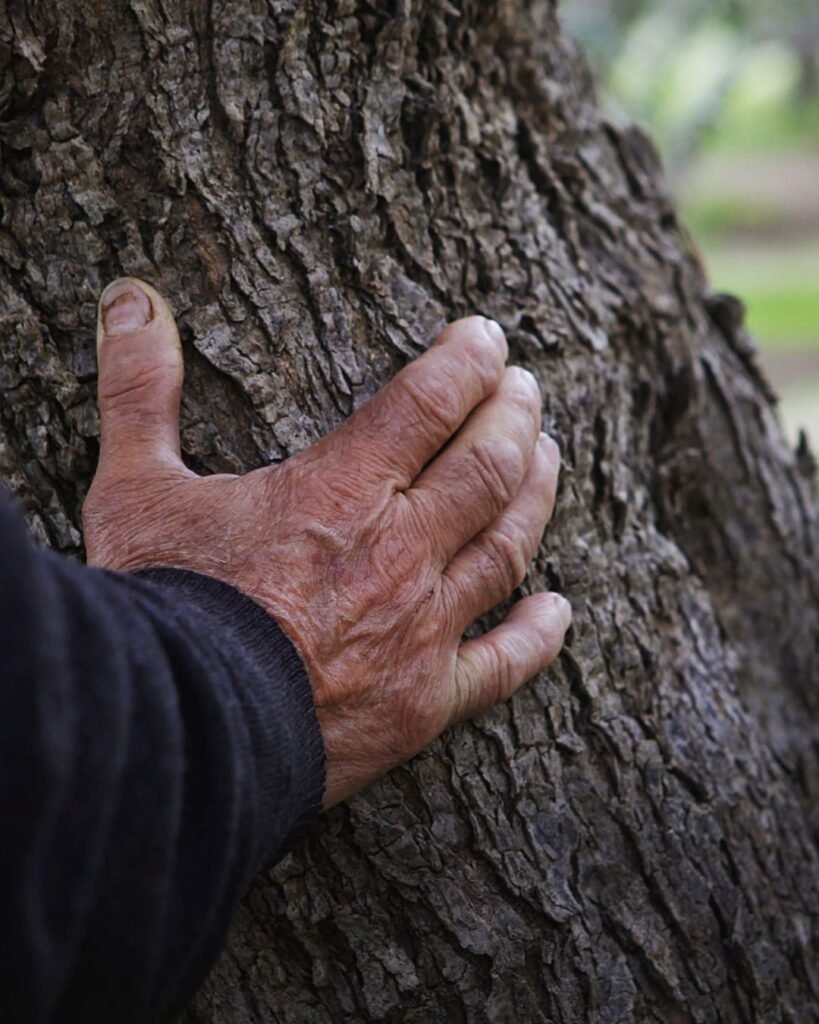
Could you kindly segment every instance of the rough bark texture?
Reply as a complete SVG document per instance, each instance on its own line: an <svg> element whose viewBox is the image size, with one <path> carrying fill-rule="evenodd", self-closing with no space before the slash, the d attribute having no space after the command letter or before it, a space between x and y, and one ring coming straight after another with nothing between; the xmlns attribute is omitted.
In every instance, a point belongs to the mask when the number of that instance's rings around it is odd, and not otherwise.
<svg viewBox="0 0 819 1024"><path fill-rule="evenodd" d="M608 125L598 111L586 69L546 0L312 0L85 0L0 0L0 471L23 498L39 535L60 550L80 554L80 507L96 457L94 315L99 288L121 272L144 276L169 295L180 319L188 367L182 440L190 465L202 471L240 471L298 451L345 417L453 317L478 310L505 324L515 359L536 373L545 394L544 422L562 441L566 465L556 519L529 581L553 585L572 597L577 623L559 666L482 720L452 731L416 760L318 823L305 845L248 894L222 960L187 1015L188 1024L388 1022L807 1022L819 1016L819 711L817 522L808 449L787 450L735 301L712 294L665 192L654 150L642 134Z"/></svg>

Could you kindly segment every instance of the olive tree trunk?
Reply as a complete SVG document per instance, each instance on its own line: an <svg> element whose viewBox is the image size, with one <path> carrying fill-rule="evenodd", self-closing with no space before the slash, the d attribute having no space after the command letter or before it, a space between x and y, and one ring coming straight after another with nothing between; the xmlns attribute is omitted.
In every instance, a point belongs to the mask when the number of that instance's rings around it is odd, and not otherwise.
<svg viewBox="0 0 819 1024"><path fill-rule="evenodd" d="M22 498L36 532L58 550L81 554L80 508L97 456L94 317L100 287L119 273L142 275L168 295L180 319L187 369L182 441L189 465L200 471L240 471L289 456L337 425L456 316L480 311L507 328L514 360L534 371L545 393L544 424L561 440L565 465L555 520L524 589L553 586L572 598L576 626L557 667L480 721L452 730L426 752L318 823L305 843L251 891L240 910L225 954L186 1016L188 1024L550 1022L809 1022L819 1017L819 578L813 460L805 443L789 451L735 300L714 294L669 201L653 146L638 130L613 128L599 112L586 68L548 0L28 0L0 0L0 473Z"/></svg>

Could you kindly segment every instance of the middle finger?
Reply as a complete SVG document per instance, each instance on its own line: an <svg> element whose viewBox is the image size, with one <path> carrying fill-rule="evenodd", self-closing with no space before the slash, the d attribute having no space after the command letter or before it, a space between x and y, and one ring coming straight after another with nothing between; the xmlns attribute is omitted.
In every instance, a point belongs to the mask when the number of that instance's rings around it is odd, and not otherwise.
<svg viewBox="0 0 819 1024"><path fill-rule="evenodd" d="M541 394L533 375L519 367L510 367L505 372L497 391L474 411L448 446L423 472L404 495L409 501L411 515L418 516L431 542L435 557L443 568L461 548L497 517L514 499L528 470L539 434L541 415Z"/></svg>

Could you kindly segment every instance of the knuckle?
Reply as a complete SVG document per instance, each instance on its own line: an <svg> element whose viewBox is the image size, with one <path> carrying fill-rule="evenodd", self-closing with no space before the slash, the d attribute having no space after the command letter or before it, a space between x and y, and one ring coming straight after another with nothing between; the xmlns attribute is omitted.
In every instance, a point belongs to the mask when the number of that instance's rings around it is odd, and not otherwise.
<svg viewBox="0 0 819 1024"><path fill-rule="evenodd" d="M138 405L144 403L146 397L167 383L169 375L168 368L162 364L151 364L130 368L127 377L116 376L112 379L102 378L100 397L109 403L119 406Z"/></svg>
<svg viewBox="0 0 819 1024"><path fill-rule="evenodd" d="M173 383L167 368L162 366L153 366L139 369L125 380L117 380L107 384L103 383L100 390L100 404L104 413L146 429L154 428L165 420L166 414L164 399Z"/></svg>
<svg viewBox="0 0 819 1024"><path fill-rule="evenodd" d="M423 603L428 589L428 582L422 569L425 565L425 545L423 541L416 541L410 536L394 534L381 539L370 559L373 579L378 584L378 597L400 602L409 608Z"/></svg>
<svg viewBox="0 0 819 1024"><path fill-rule="evenodd" d="M542 399L540 387L534 375L528 370L519 366L509 367L506 372L510 387L518 404L527 407L532 412L540 415Z"/></svg>
<svg viewBox="0 0 819 1024"><path fill-rule="evenodd" d="M468 713L476 713L492 707L501 701L504 688L504 681L507 671L504 660L495 644L487 641L483 646L468 686L462 688L459 702L461 706L460 717L464 717Z"/></svg>
<svg viewBox="0 0 819 1024"><path fill-rule="evenodd" d="M456 384L445 371L433 375L412 365L407 369L399 394L408 411L409 418L422 424L434 427L437 433L448 433L454 428L451 410L453 389Z"/></svg>
<svg viewBox="0 0 819 1024"><path fill-rule="evenodd" d="M495 690L495 704L507 698L514 690L518 681L514 669L517 659L517 652L506 636L498 636L489 643L488 647L491 663L491 673L493 678Z"/></svg>
<svg viewBox="0 0 819 1024"><path fill-rule="evenodd" d="M499 326L483 317L470 317L463 321L463 351L473 368L482 378L496 380L504 366L507 350L505 338Z"/></svg>
<svg viewBox="0 0 819 1024"><path fill-rule="evenodd" d="M440 613L439 617L443 625L444 633L454 637L460 638L466 625L477 617L477 613L473 614L474 600L470 581L462 575L454 575L447 572L444 576L440 589L439 608Z"/></svg>
<svg viewBox="0 0 819 1024"><path fill-rule="evenodd" d="M486 534L482 543L484 554L488 561L497 580L507 593L522 583L527 573L528 563L525 541L520 537L509 533L501 529L497 529Z"/></svg>
<svg viewBox="0 0 819 1024"><path fill-rule="evenodd" d="M495 438L473 446L470 452L474 474L492 501L493 505L500 511L510 503L519 489L525 471L524 458L520 446L509 438Z"/></svg>

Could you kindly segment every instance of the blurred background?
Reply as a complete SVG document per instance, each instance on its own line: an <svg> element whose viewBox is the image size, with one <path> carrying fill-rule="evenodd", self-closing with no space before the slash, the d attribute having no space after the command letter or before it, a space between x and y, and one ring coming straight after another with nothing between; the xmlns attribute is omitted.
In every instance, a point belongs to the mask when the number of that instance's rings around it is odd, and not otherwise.
<svg viewBox="0 0 819 1024"><path fill-rule="evenodd" d="M815 452L819 447L819 0L563 0L562 19L585 49L600 82L601 100L613 121L636 120L652 135L663 153L670 185L682 209L683 217L703 253L714 289L733 292L747 304L749 328L756 336L768 374L782 399L781 413L789 439L795 443L800 426L806 429Z"/></svg>

